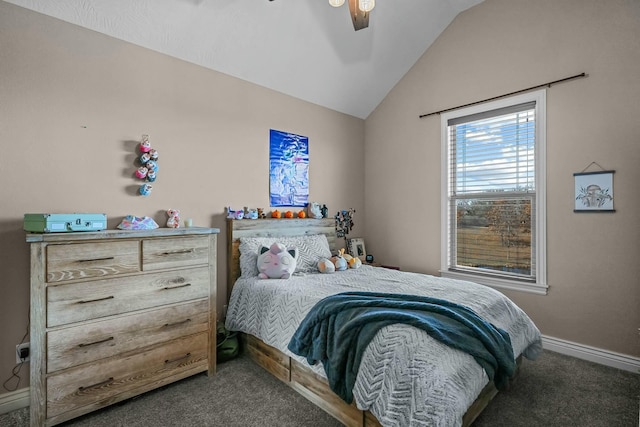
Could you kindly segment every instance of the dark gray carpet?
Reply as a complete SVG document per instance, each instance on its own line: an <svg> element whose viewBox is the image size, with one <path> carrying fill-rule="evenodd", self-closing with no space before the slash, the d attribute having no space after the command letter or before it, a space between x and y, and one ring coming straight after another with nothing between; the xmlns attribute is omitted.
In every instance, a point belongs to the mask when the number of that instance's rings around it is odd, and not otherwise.
<svg viewBox="0 0 640 427"><path fill-rule="evenodd" d="M219 365L217 375L211 378L201 374L63 424L68 427L103 426L107 427L188 426L261 426L294 427L341 426L338 422L246 358L241 358ZM475 423L474 427L528 427L532 426L635 427L639 425L640 375L603 366L547 351L536 362L524 361L520 375L508 391L499 393ZM28 427L28 407L5 415L0 415L0 427Z"/></svg>

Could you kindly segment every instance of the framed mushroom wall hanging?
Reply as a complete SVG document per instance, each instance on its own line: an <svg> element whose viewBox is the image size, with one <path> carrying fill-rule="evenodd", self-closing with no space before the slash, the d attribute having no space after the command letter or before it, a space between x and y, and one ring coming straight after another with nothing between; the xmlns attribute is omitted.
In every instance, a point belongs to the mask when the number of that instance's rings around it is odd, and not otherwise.
<svg viewBox="0 0 640 427"><path fill-rule="evenodd" d="M574 173L575 187L575 203L574 212L615 212L614 205L613 176L615 171L611 170L604 170L592 172L583 172ZM590 166L598 163L592 162Z"/></svg>

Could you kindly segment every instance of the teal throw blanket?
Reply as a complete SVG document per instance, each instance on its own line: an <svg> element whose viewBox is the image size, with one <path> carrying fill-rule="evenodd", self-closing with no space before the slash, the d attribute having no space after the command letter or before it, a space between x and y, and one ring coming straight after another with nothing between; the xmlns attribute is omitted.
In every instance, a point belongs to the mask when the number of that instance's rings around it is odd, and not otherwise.
<svg viewBox="0 0 640 427"><path fill-rule="evenodd" d="M322 362L331 388L339 396L349 404L353 399L352 391L364 351L375 334L383 327L396 323L404 323L423 330L432 337L451 347L468 353L483 367L490 379L494 381L498 389L503 389L514 374L516 367L510 338L507 332L492 325L467 307L441 299L412 295L369 292L346 292L327 297L320 301L311 309L294 334L288 346L289 350L307 359L308 363Z"/></svg>

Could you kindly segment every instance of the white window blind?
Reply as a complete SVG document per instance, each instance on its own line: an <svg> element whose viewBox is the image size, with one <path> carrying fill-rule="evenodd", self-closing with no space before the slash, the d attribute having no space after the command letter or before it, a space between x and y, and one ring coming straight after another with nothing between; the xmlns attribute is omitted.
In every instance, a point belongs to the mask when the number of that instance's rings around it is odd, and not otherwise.
<svg viewBox="0 0 640 427"><path fill-rule="evenodd" d="M452 271L465 271L511 279L536 282L536 131L535 102L528 102L460 117L454 117L447 120L449 164L448 206L449 224L448 236L449 262L448 269Z"/></svg>

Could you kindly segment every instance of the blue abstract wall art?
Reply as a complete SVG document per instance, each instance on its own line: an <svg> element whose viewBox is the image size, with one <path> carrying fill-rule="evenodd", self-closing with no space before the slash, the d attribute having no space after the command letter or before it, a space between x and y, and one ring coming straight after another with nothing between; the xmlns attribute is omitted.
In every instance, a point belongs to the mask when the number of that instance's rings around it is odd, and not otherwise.
<svg viewBox="0 0 640 427"><path fill-rule="evenodd" d="M270 134L270 205L274 207L284 206L303 207L308 204L309 194L309 179L308 168L309 164L308 137L271 129Z"/></svg>

